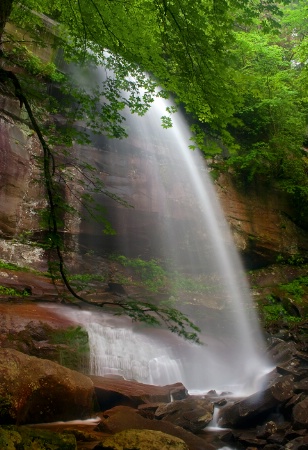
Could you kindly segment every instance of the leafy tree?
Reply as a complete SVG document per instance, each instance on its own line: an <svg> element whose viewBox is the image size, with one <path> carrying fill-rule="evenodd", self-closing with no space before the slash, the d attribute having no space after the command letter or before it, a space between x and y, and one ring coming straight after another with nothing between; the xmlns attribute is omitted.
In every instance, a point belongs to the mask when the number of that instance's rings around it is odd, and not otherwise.
<svg viewBox="0 0 308 450"><path fill-rule="evenodd" d="M183 104L188 112L229 145L232 141L230 130L240 121L244 122L244 108L249 106L249 97L258 98L256 91L262 91L263 104L259 108L268 112L267 123L272 127L272 117L268 110L275 110L274 100L266 97L262 90L262 69L255 82L255 88L246 94L240 86L248 86L251 74L247 70L242 77L236 66L240 58L235 46L243 47L238 29L249 29L257 21L260 31L276 27L279 9L275 0L260 2L241 0L202 0L195 2L188 0L132 0L128 2L124 0L55 0L51 2L44 0L2 0L0 6L0 46L3 65L0 71L0 82L8 84L28 113L29 119L42 145L43 153L40 163L49 206L43 218L47 231L45 247L57 255L60 273L71 294L82 300L74 291L68 280L64 264L62 231L66 214L75 212L74 208L62 200L62 186L74 175L85 194L71 193L80 197L90 215L101 217L105 227L109 226L92 201L91 193L101 192L112 196L94 174L92 166L71 158L68 149L73 141L86 142L88 137L73 126L78 121L84 121L88 129L112 137L126 137L121 112L127 105L133 113L144 114L151 104L155 95L167 96L169 91L175 94L177 102ZM43 14L49 17L47 23L54 31L54 48L62 47L65 61L81 65L103 65L114 72L115 77L108 77L91 91L85 86L78 87L72 78L62 76L53 66L43 67L30 55L26 55L22 45L44 45L44 30L46 26ZM197 340L196 327L176 310L158 309L152 305L135 302L119 301L118 306L134 319L156 322L153 313L172 330L189 339ZM62 102L58 105L45 95L45 101L34 102L38 97L37 83L25 76L18 76L7 66L13 62L27 68L26 72L41 78L40 90L44 91L44 80L52 79L61 91ZM20 39L3 31L8 19L26 31L26 35ZM55 122L46 120L46 107L55 115L65 110L66 122L56 127ZM162 123L169 127L169 120L165 118ZM187 326L192 328L192 333L186 331ZM162 89L157 91L158 82ZM289 88L288 95L293 96ZM199 134L200 143L203 135Z"/></svg>
<svg viewBox="0 0 308 450"><path fill-rule="evenodd" d="M263 33L256 24L248 30L236 32L236 43L232 50L230 61L234 71L233 78L237 86L238 94L238 104L233 119L228 126L228 130L234 141L229 147L230 155L228 165L235 169L239 176L248 183L257 177L270 181L282 190L291 194L298 205L299 215L297 219L300 224L304 224L308 209L308 174L307 157L303 145L307 135L307 97L304 87L307 67L303 57L307 27L307 5L303 2L296 2L285 8L279 33Z"/></svg>

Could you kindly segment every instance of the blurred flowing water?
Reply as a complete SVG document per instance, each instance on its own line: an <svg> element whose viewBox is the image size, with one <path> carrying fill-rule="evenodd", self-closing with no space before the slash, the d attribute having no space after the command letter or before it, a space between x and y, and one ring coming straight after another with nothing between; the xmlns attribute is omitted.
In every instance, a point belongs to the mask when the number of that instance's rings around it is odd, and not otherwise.
<svg viewBox="0 0 308 450"><path fill-rule="evenodd" d="M166 267L177 273L190 277L200 289L188 289L179 282L173 289L172 299L175 307L180 309L200 326L203 346L188 343L166 333L144 329L121 319L110 318L91 312L79 313L79 321L84 323L88 331L91 348L91 373L96 374L116 373L138 381L157 384L167 384L181 380L189 390L197 392L212 389L244 393L256 391L260 380L268 365L264 357L264 344L241 262L233 241L231 233L216 195L208 168L200 151L189 149L191 135L185 117L179 112L172 115L173 127L167 130L161 127L161 117L172 103L158 97L149 112L143 117L126 113L126 125L129 137L123 140L113 140L111 144L116 154L123 158L123 169L132 183L121 192L121 184L115 191L131 204L138 203L138 211L150 214L153 219L146 229L148 244L143 244L144 253L148 258L159 257ZM119 244L122 254L130 256L133 252L130 247L135 245L140 237L137 232L141 216L131 210L129 214L135 221L134 236ZM117 223L113 223L115 229L123 227L128 216L126 210L117 209ZM111 186L114 178L113 167L105 171L111 174L105 178L107 187Z"/></svg>

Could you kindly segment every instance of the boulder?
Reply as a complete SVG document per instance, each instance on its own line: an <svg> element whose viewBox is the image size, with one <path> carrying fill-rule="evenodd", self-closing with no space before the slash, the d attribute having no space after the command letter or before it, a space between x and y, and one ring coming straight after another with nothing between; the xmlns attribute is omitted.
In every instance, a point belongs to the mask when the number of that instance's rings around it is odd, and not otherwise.
<svg viewBox="0 0 308 450"><path fill-rule="evenodd" d="M308 429L308 397L305 398L305 399L295 405L293 409L293 426L295 429L299 429L303 428L304 429Z"/></svg>
<svg viewBox="0 0 308 450"><path fill-rule="evenodd" d="M301 380L294 384L294 390L296 393L299 392L304 392L302 393L308 394L308 378L304 378L306 379Z"/></svg>
<svg viewBox="0 0 308 450"><path fill-rule="evenodd" d="M282 340L278 338L272 338L272 342L268 349L268 355L270 359L274 361L274 363L279 364L283 363L288 362L293 359L294 356L297 352L296 344L292 341L288 342Z"/></svg>
<svg viewBox="0 0 308 450"><path fill-rule="evenodd" d="M156 409L155 418L161 420L170 422L185 429L195 433L205 428L213 418L214 404L207 399L195 397L191 397L186 399L177 401L167 404L163 404Z"/></svg>
<svg viewBox="0 0 308 450"><path fill-rule="evenodd" d="M214 450L215 447L200 437L195 435L184 429L169 422L158 420L153 420L147 419L141 416L138 411L130 407L124 406L118 406L97 415L101 418L101 421L97 428L97 431L102 431L105 433L110 433L114 434L129 429L150 430L159 431L180 438L186 443L190 450Z"/></svg>
<svg viewBox="0 0 308 450"><path fill-rule="evenodd" d="M64 367L51 361L26 355L18 351L6 348L0 350L0 417L1 423L15 423L19 424L48 422L62 420L81 419L89 417L92 413L94 388L91 380L84 375Z"/></svg>
<svg viewBox="0 0 308 450"><path fill-rule="evenodd" d="M286 450L307 450L308 448L308 436L304 436L306 437L299 437L294 439L286 444L284 448Z"/></svg>
<svg viewBox="0 0 308 450"><path fill-rule="evenodd" d="M183 440L159 431L147 430L136 430L132 429L130 430L125 430L105 440L101 448L108 450L190 450Z"/></svg>
<svg viewBox="0 0 308 450"><path fill-rule="evenodd" d="M273 421L268 421L270 422L266 422L258 431L257 430L256 437L262 439L266 439L273 434L276 433L278 428L276 423Z"/></svg>
<svg viewBox="0 0 308 450"><path fill-rule="evenodd" d="M72 435L55 433L44 430L37 430L25 427L6 426L8 427L0 427L0 449L13 449L17 448L21 450L23 449L48 450L52 449L71 450L75 450L77 449L75 437Z"/></svg>
<svg viewBox="0 0 308 450"><path fill-rule="evenodd" d="M252 420L265 413L267 413L273 410L282 403L285 402L293 396L293 377L289 375L278 378L266 389L260 392L258 392L242 400L238 401L231 405L229 405L222 409L220 413L219 424L222 427L234 427L247 426Z"/></svg>
<svg viewBox="0 0 308 450"><path fill-rule="evenodd" d="M141 404L158 402L167 403L171 401L171 397L175 396L178 398L187 396L187 391L182 383L177 383L165 386L157 386L144 384L132 381L128 381L123 379L119 379L97 376L91 376L100 408L103 411L117 405L122 405L136 407Z"/></svg>

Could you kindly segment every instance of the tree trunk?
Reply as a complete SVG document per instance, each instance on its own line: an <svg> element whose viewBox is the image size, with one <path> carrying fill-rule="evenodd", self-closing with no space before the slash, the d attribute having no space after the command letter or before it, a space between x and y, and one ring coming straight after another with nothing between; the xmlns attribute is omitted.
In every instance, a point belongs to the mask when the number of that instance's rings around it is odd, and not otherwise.
<svg viewBox="0 0 308 450"><path fill-rule="evenodd" d="M0 3L0 48L1 50L2 42L2 38L4 29L10 15L12 9L13 1L15 0L1 0Z"/></svg>

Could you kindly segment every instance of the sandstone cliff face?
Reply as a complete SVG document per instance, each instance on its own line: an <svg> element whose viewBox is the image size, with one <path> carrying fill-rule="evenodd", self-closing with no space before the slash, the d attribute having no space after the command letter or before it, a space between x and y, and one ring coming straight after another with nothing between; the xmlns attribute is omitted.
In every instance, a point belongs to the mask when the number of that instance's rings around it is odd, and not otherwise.
<svg viewBox="0 0 308 450"><path fill-rule="evenodd" d="M85 244L97 250L98 246L105 250L117 250L123 253L128 242L133 243L133 256L155 257L158 246L158 236L150 232L153 224L164 220L159 211L159 204L162 192L158 183L147 186L149 175L152 169L151 160L143 155L141 141L131 137L125 142L125 148L120 146L118 141L95 141L92 148L76 148L76 153L82 156L86 154L89 162L97 167L107 188L120 195L135 208L126 208L105 197L98 198L107 209L107 217L117 229L117 237L102 235L102 226L79 221L68 220L66 226L67 235L70 236L76 252ZM18 101L2 93L0 97L0 246L1 258L27 265L42 266L43 254L40 250L26 246L23 238L28 231L34 232L39 230L38 211L44 207L43 189L33 182L39 175L34 159L40 152L40 146L32 131L23 123ZM274 189L261 185L256 185L244 191L237 187L230 174L222 174L214 186L218 194L237 246L249 267L258 267L275 261L278 255L308 255L308 239L307 232L296 225L292 218L294 214L290 200ZM193 198L184 198L182 186L173 186L168 195L167 201L171 204L171 219L173 228L176 233L177 228L189 229L189 222L193 214ZM146 189L150 187L151 193L148 197ZM198 240L200 236L193 236L194 241ZM159 151L154 144L153 151ZM173 170L181 170L177 166Z"/></svg>
<svg viewBox="0 0 308 450"><path fill-rule="evenodd" d="M148 255L156 257L161 243L159 237L154 234L152 229L159 229L159 223L166 220L161 214L160 203L163 199L171 205L171 217L168 217L174 234L188 230L194 215L194 200L186 195L181 186L176 185L167 191L167 199L159 183L153 183L151 160L142 151L142 144L130 137L120 147L114 143L99 142L91 148L91 161L96 163L108 188L124 197L130 204L135 205L133 209L126 208L106 198L99 199L107 208L109 221L116 226L117 237L103 236L98 226L81 223L80 241L82 245L91 244L95 249L99 245L112 251L131 250L131 256ZM242 256L247 268L256 268L275 263L279 257L288 258L296 256L308 256L308 232L296 224L296 212L291 199L272 185L255 184L246 189L239 187L231 173L222 173L214 185L227 220L230 226L235 243ZM202 230L195 222L194 227L196 232L191 240L197 241L202 238ZM80 153L85 154L86 150L81 148ZM180 166L172 169L181 171Z"/></svg>
<svg viewBox="0 0 308 450"><path fill-rule="evenodd" d="M45 205L42 189L34 180L39 176L34 157L40 155L40 146L33 133L25 124L21 118L22 112L18 101L7 95L0 95L0 246L1 258L8 259L24 260L24 263L31 263L40 258L40 250L28 247L24 245L27 233L39 230L39 218L37 213ZM18 240L20 245L17 245Z"/></svg>
<svg viewBox="0 0 308 450"><path fill-rule="evenodd" d="M272 185L255 184L246 190L237 186L231 174L221 174L215 185L216 189L227 219L230 225L236 246L250 266L260 266L275 262L278 256L289 257L296 255L308 256L308 231L299 227L295 222L296 212L289 197L279 191Z"/></svg>

